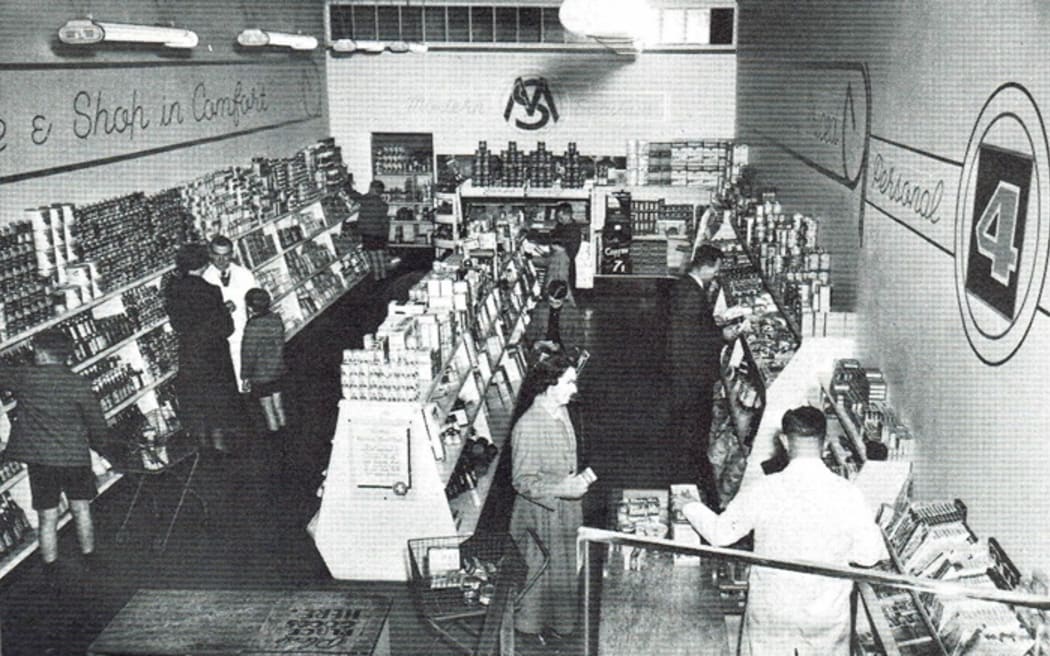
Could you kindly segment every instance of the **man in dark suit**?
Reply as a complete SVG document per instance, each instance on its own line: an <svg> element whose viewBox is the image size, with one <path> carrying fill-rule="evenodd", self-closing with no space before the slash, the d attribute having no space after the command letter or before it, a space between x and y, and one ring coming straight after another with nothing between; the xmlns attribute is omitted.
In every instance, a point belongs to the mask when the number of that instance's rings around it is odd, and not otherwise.
<svg viewBox="0 0 1050 656"><path fill-rule="evenodd" d="M708 502L718 503L718 494L713 469L707 456L713 399L713 387L720 378L720 355L725 342L723 331L715 322L714 305L718 292L716 280L723 256L720 249L707 244L699 247L686 273L673 284L671 295L668 353L671 384L671 417L672 443L677 445L671 482L697 483Z"/></svg>

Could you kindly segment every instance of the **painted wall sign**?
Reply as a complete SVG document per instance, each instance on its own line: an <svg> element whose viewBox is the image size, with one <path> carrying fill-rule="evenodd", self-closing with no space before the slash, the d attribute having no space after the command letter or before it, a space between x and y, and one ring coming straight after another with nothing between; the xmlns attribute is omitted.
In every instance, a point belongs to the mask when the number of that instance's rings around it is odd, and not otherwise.
<svg viewBox="0 0 1050 656"><path fill-rule="evenodd" d="M870 140L868 164L866 171L865 202L882 213L907 226L950 255L954 248L954 216L961 164L908 146L890 141L873 134Z"/></svg>
<svg viewBox="0 0 1050 656"><path fill-rule="evenodd" d="M504 112L504 120L509 122L514 116L514 124L517 128L530 131L542 129L551 121L556 123L559 119L558 111L552 94L545 78L541 77L524 78L519 76L515 81L507 102Z"/></svg>
<svg viewBox="0 0 1050 656"><path fill-rule="evenodd" d="M97 161L107 161L148 151L294 123L320 117L323 111L323 81L319 67L311 61L279 64L134 66L96 69L68 68L41 70L6 69L0 101L0 181L8 182L45 173L52 169Z"/></svg>
<svg viewBox="0 0 1050 656"><path fill-rule="evenodd" d="M870 83L865 65L857 63L805 62L756 71L763 83L762 93L766 97L776 97L779 110L757 129L762 136L809 166L852 190L860 181L868 145L870 126Z"/></svg>
<svg viewBox="0 0 1050 656"><path fill-rule="evenodd" d="M1042 295L1050 250L1050 227L1046 218L1050 207L1050 147L1040 109L1026 88L1012 82L1000 86L985 103L971 132L959 184L955 215L955 284L960 312L969 344L980 359L988 365L1002 365L1016 353L1029 332Z"/></svg>

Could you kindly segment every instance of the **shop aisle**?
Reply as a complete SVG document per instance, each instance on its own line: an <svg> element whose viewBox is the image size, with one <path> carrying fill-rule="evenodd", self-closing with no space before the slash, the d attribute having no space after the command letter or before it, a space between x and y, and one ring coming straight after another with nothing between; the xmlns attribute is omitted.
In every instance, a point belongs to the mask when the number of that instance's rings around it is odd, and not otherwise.
<svg viewBox="0 0 1050 656"><path fill-rule="evenodd" d="M342 348L361 346L362 335L374 329L384 316L387 300L404 297L421 272L410 272L381 284L364 282L291 341L287 352L290 369L290 429L278 438L251 437L238 458L203 460L197 486L209 504L210 522L204 527L199 509L190 501L177 525L164 555L151 555L149 513L136 510L125 545L114 544L113 537L132 491L124 482L93 504L102 570L88 574L79 573L75 536L69 527L61 533L60 548L68 586L58 601L44 593L37 556L0 583L0 631L4 656L41 656L47 654L80 654L138 588L339 588L388 596L394 601L391 619L392 652L401 656L452 654L419 620L407 587L397 583L349 583L332 581L303 526L318 505L314 493L326 465L339 394L338 369ZM625 487L666 487L672 451L663 430L667 414L663 326L666 322L668 284L662 280L601 280L597 289L581 294L581 304L590 310L583 326L593 356L581 380L584 431L591 441L591 465L600 477L588 501L588 523L603 526L609 491ZM504 475L483 524L498 529L509 517L510 487ZM522 649L522 653L579 654L578 644L572 643L538 652Z"/></svg>

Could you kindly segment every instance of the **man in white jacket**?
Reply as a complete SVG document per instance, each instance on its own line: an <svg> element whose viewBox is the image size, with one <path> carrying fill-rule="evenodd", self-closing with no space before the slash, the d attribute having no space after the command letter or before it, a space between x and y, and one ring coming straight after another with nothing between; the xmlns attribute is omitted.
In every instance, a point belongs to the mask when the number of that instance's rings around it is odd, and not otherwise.
<svg viewBox="0 0 1050 656"><path fill-rule="evenodd" d="M782 419L782 438L791 461L784 470L743 488L720 516L698 501L684 507L683 512L697 532L715 546L731 545L754 530L754 554L781 559L801 559L841 566L852 564L868 567L887 557L882 535L858 487L831 472L821 460L826 424L822 411L807 405L787 412ZM853 583L847 580L752 566L739 654L743 656L848 656L850 652L850 595Z"/></svg>
<svg viewBox="0 0 1050 656"><path fill-rule="evenodd" d="M220 288L224 302L231 312L235 330L228 338L234 370L239 389L243 389L241 374L241 346L244 330L248 317L245 296L249 290L259 286L252 271L233 261L234 257L233 243L225 236L217 235L209 242L210 262L202 277L208 282Z"/></svg>

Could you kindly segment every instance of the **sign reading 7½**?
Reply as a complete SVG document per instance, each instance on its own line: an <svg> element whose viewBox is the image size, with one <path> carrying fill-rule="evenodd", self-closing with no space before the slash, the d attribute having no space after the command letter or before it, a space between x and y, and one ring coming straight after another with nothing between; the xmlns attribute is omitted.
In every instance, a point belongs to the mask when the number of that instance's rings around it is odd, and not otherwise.
<svg viewBox="0 0 1050 656"><path fill-rule="evenodd" d="M537 130L545 127L552 118L555 123L560 118L552 94L544 77L525 79L518 77L515 81L506 105L504 116L505 121L509 121L516 106L520 105L525 111L526 117L532 121L524 121L519 118L514 118L516 127L523 130Z"/></svg>

